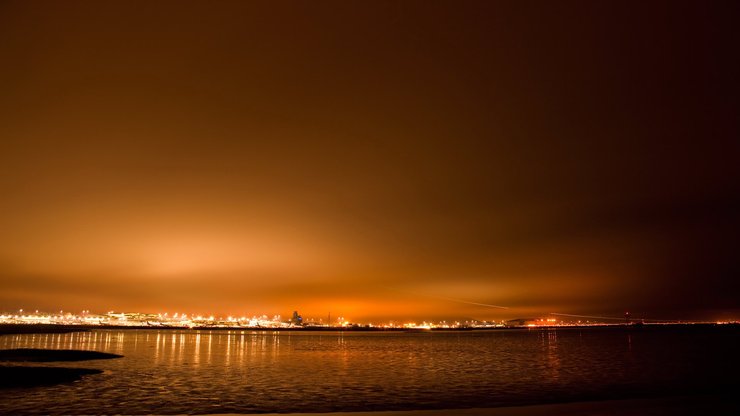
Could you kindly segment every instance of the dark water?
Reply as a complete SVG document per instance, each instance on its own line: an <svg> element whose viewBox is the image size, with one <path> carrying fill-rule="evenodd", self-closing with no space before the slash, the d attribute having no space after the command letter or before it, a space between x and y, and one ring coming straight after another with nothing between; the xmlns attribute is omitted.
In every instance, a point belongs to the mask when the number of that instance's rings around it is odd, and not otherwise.
<svg viewBox="0 0 740 416"><path fill-rule="evenodd" d="M89 349L125 355L123 359L57 364L102 369L104 374L88 376L80 381L55 386L0 391L0 414L35 413L79 414L310 412L479 407L600 399L645 397L726 391L738 388L740 333L737 327L691 327L552 329L403 333L370 333L138 330L102 330L85 333L0 336L0 348L36 348Z"/></svg>

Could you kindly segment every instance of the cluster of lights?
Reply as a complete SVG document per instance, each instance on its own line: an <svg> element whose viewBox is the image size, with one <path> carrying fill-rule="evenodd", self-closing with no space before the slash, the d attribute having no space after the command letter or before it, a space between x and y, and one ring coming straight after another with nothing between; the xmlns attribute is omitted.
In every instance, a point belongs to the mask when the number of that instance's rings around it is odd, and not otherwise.
<svg viewBox="0 0 740 416"><path fill-rule="evenodd" d="M292 320L283 320L280 315L270 317L266 315L249 317L243 316L239 317L231 316L223 317L178 313L171 314L167 313L152 314L148 313L123 313L111 311L104 314L96 314L84 309L79 315L61 310L57 313L41 313L37 310L31 314L21 309L14 313L6 314L0 313L0 324L49 324L72 325L101 325L138 327L219 328L344 328L409 329L423 330L440 329L520 327L545 327L603 325L624 325L615 323L610 324L597 321L565 321L561 319L548 318L508 321L477 321L401 322L357 324L341 316L333 322L310 320L302 322L296 322ZM721 324L738 323L735 321L711 322ZM664 323L681 323L679 322L660 322Z"/></svg>
<svg viewBox="0 0 740 416"><path fill-rule="evenodd" d="M354 328L359 327L383 329L441 329L505 327L504 322L462 321L416 322L397 322L361 324L354 323L344 317L338 317L333 323L310 319L304 322L284 321L279 314L271 317L266 315L249 317L243 316L238 317L232 316L223 317L212 315L201 315L181 313L159 313L155 314L147 313L127 313L110 311L104 314L95 314L85 309L79 314L61 311L57 313L41 313L37 311L28 314L21 309L17 313L7 314L0 314L0 324L50 324L73 325L102 325L144 327L191 327L260 328L295 328L299 327L318 328Z"/></svg>
<svg viewBox="0 0 740 416"><path fill-rule="evenodd" d="M248 327L279 328L296 326L291 322L284 322L278 314L271 318L265 315L257 317L235 317L229 316L225 318L213 316L192 315L176 313L171 315L167 313L152 314L144 313L122 313L111 311L104 314L92 314L88 309L79 314L61 311L57 313L41 313L37 310L33 313L26 313L21 309L18 313L8 314L0 314L0 323L7 324L49 324L72 325L102 325L148 327L201 327L205 326L222 327Z"/></svg>

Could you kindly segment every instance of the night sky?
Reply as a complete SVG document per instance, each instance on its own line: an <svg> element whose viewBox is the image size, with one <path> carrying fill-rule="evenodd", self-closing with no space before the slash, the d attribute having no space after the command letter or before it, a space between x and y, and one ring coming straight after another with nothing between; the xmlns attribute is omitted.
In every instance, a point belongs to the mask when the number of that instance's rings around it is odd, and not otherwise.
<svg viewBox="0 0 740 416"><path fill-rule="evenodd" d="M558 313L674 319L740 319L740 240L740 96L736 2L482 1L110 2L0 0L0 310L126 311L288 315L297 309L306 317L344 316L357 321L396 319L508 319Z"/></svg>

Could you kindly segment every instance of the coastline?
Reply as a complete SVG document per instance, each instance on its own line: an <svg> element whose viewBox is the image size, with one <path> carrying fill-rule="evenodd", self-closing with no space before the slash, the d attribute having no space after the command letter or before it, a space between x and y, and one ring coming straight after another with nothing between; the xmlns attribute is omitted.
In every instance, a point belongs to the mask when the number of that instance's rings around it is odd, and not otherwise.
<svg viewBox="0 0 740 416"><path fill-rule="evenodd" d="M556 325L542 325L533 327L521 326L491 327L430 328L406 328L356 327L273 327L221 326L187 326L153 325L113 325L63 324L8 323L0 324L0 335L59 333L88 332L92 330L170 330L193 331L248 331L271 332L331 332L335 333L348 332L406 333L453 332L483 332L510 331L567 330L590 329L618 329L627 330L683 328L738 328L740 325L733 323L728 324L708 323L683 323L660 323L639 325L625 324Z"/></svg>

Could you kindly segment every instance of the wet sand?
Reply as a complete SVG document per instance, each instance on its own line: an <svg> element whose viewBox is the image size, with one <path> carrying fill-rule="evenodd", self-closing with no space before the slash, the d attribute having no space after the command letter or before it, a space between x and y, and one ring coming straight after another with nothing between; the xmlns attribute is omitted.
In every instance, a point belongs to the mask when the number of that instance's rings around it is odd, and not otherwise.
<svg viewBox="0 0 740 416"><path fill-rule="evenodd" d="M101 370L84 368L71 368L13 365L0 365L0 388L23 388L52 385L79 380L86 375L103 373ZM75 350L56 350L23 348L17 349L0 350L0 362L6 363L39 362L68 362L120 358L120 355L95 351Z"/></svg>
<svg viewBox="0 0 740 416"><path fill-rule="evenodd" d="M103 373L98 369L75 368L39 367L15 366L0 366L0 388L23 388L52 385L79 380L86 375Z"/></svg>
<svg viewBox="0 0 740 416"><path fill-rule="evenodd" d="M122 355L108 353L95 351L77 350L61 350L43 349L22 348L18 349L14 349L0 350L0 362L59 362L82 361L104 359L122 358Z"/></svg>
<svg viewBox="0 0 740 416"><path fill-rule="evenodd" d="M727 395L697 395L657 398L579 402L509 407L462 409L360 412L312 413L273 414L267 416L382 416L683 416L696 415L727 416L740 414L740 399Z"/></svg>

